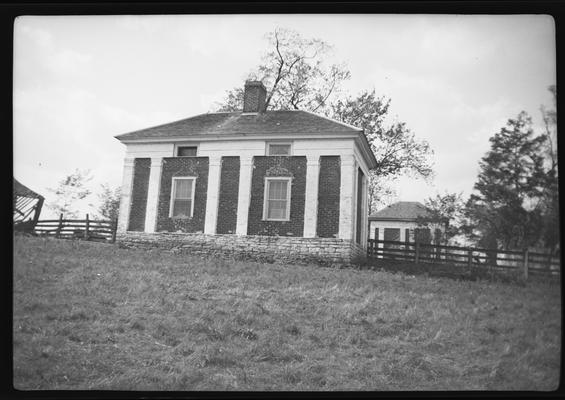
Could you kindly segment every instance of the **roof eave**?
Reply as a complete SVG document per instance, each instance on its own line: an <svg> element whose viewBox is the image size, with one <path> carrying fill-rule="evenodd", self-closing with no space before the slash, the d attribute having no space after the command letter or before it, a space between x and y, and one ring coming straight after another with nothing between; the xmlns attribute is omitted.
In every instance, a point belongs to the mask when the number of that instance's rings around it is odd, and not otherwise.
<svg viewBox="0 0 565 400"><path fill-rule="evenodd" d="M406 222L417 222L417 218L406 218L386 217L378 217L370 216L368 217L369 221L384 221L389 222L393 221Z"/></svg>
<svg viewBox="0 0 565 400"><path fill-rule="evenodd" d="M218 133L194 134L181 136L169 137L137 138L120 138L121 135L115 136L116 139L125 144L134 143L142 143L175 142L189 140L225 140L237 138L250 140L263 138L267 139L280 137L289 138L287 137L306 139L333 139L344 138L348 139L358 137L359 132L343 131L344 132L326 133L289 133L285 132L277 133L246 133L242 132L234 133Z"/></svg>

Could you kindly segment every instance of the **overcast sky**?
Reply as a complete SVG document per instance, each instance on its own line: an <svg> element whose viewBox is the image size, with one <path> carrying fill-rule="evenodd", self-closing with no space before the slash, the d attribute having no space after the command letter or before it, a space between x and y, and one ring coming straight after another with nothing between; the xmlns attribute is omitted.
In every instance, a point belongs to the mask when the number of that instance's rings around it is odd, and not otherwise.
<svg viewBox="0 0 565 400"><path fill-rule="evenodd" d="M423 202L427 197L447 191L470 194L477 175L479 160L489 148L489 138L522 110L528 111L537 125L541 123L539 106L552 104L547 87L556 82L554 22L551 17L541 15L503 16L365 15L247 15L199 16L28 16L16 19L14 37L14 176L25 185L49 198L47 189L78 168L91 170L94 178L91 184L96 192L101 183L120 185L125 147L115 139L115 135L211 111L228 89L243 85L246 76L258 63L267 45L264 34L278 27L294 29L304 36L319 38L334 46L333 58L347 64L352 78L344 84L344 93L354 95L362 90L375 88L378 94L391 98L391 114L407 124L417 137L427 140L434 150L436 177L432 183L403 178L395 185L399 200Z"/></svg>

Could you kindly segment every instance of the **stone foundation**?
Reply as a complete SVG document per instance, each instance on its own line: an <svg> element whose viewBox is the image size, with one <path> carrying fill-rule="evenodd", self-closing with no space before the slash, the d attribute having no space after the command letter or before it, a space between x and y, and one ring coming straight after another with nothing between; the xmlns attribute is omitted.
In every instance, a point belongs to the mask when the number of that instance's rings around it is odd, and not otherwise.
<svg viewBox="0 0 565 400"><path fill-rule="evenodd" d="M120 233L118 231L117 240L120 247L131 248L157 248L187 254L230 256L240 258L274 262L332 264L348 264L360 262L366 258L366 253L363 248L351 241L331 238L312 238L269 236L240 236L227 234L223 235L208 235L200 233L171 233L167 232L149 233L128 231Z"/></svg>

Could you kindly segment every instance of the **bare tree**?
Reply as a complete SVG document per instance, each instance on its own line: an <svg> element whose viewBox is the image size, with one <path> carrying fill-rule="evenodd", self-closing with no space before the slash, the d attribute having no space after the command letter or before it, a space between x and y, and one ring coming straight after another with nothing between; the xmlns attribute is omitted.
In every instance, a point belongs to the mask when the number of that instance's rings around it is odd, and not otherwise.
<svg viewBox="0 0 565 400"><path fill-rule="evenodd" d="M390 180L402 175L409 175L430 180L434 176L431 158L433 151L425 140L418 139L408 128L404 122L395 121L386 124L391 100L376 95L375 90L366 90L354 97L339 97L341 83L350 77L350 73L343 64L332 64L328 66L327 60L332 46L319 39L306 39L296 32L279 28L266 36L269 42L268 50L264 55L260 64L247 78L262 81L267 88L266 109L279 110L297 109L320 113L332 118L364 129L365 133L377 160L377 165L369 177L370 193L369 212L374 212L377 205L382 204L394 194L390 186L385 185L383 180ZM236 88L228 92L220 107L220 111L235 111L243 109L243 88Z"/></svg>
<svg viewBox="0 0 565 400"><path fill-rule="evenodd" d="M89 170L82 171L76 168L75 171L60 181L56 189L49 188L48 190L56 195L55 200L49 203L48 207L57 212L72 217L77 217L78 213L77 208L77 202L85 198L91 194L91 192L86 185L92 178Z"/></svg>
<svg viewBox="0 0 565 400"><path fill-rule="evenodd" d="M334 94L338 92L341 83L350 77L350 72L342 65L335 64L327 65L326 58L331 51L331 46L319 39L306 39L296 32L291 30L278 28L266 35L269 45L267 52L263 55L261 63L257 68L248 75L248 79L262 81L267 88L266 109L286 110L293 109L300 109L314 112L323 109ZM243 101L243 90L239 87L229 91L219 111L234 111L242 109Z"/></svg>

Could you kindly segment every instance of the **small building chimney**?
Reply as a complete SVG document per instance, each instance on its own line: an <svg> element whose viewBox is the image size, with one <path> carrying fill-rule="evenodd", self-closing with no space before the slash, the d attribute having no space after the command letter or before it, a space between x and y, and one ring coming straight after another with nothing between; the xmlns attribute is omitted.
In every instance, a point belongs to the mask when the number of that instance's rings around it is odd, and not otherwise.
<svg viewBox="0 0 565 400"><path fill-rule="evenodd" d="M266 89L261 81L246 81L244 89L244 99L243 112L247 112L251 113L256 112L265 112Z"/></svg>

